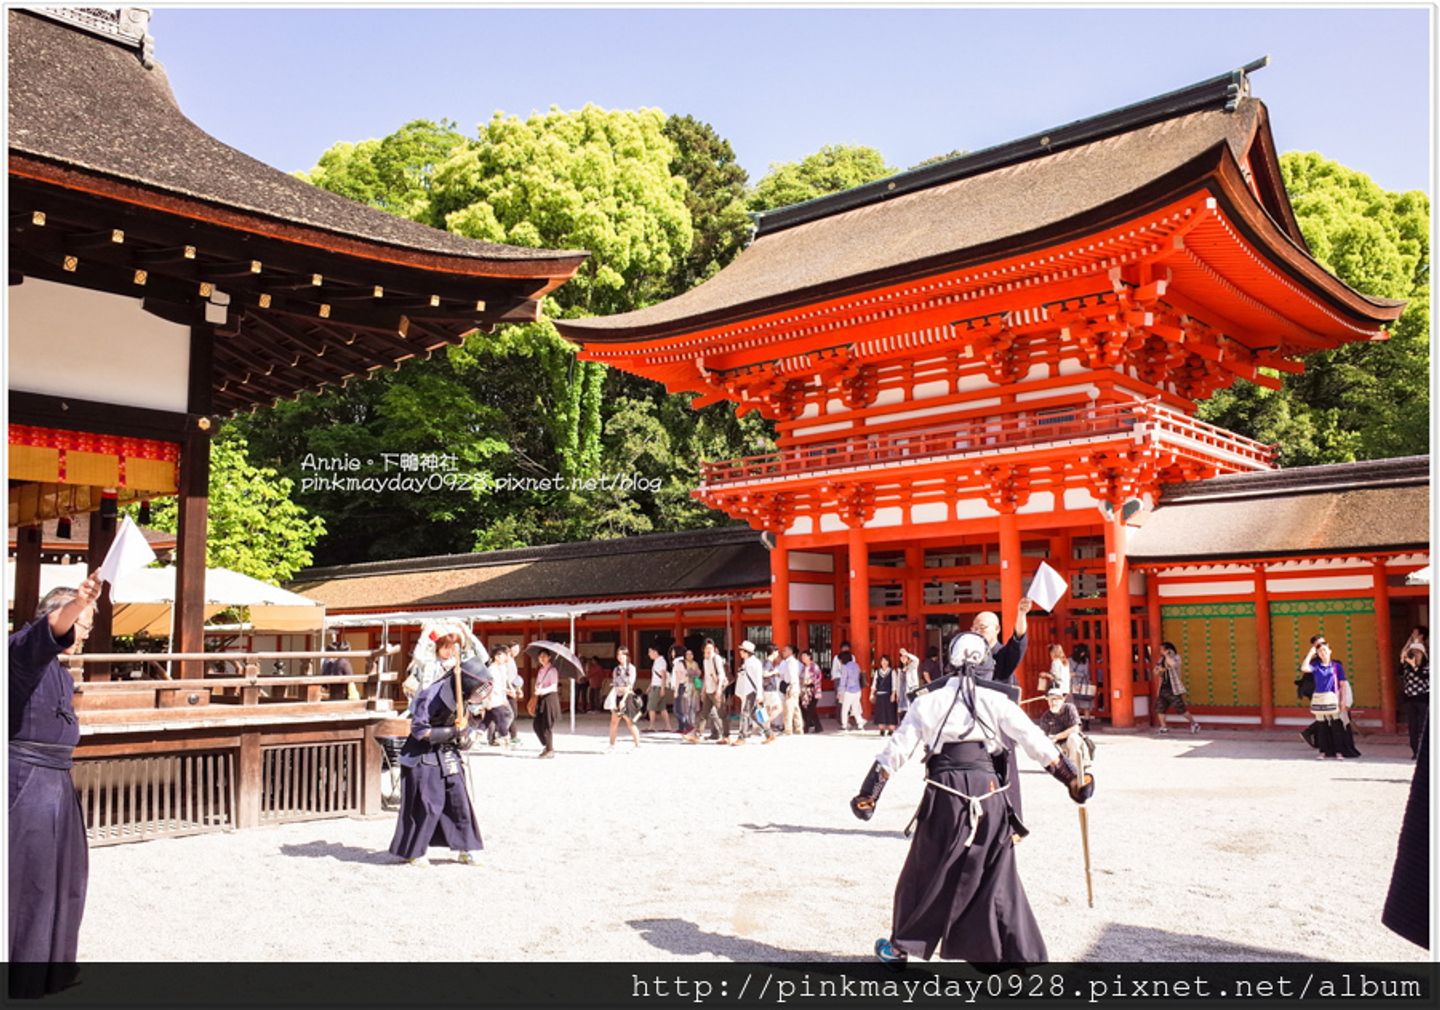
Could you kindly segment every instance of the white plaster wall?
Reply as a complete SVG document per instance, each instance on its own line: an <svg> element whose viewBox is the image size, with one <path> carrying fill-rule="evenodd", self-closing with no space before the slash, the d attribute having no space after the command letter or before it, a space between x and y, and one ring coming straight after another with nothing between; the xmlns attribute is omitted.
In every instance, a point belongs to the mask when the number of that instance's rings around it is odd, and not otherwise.
<svg viewBox="0 0 1440 1010"><path fill-rule="evenodd" d="M1032 513L1049 512L1054 510L1054 493L1050 491L1033 492L1028 501L1016 511L1020 513Z"/></svg>
<svg viewBox="0 0 1440 1010"><path fill-rule="evenodd" d="M888 506L875 509L875 514L864 524L866 528L882 528L898 526L903 523L903 509L898 506Z"/></svg>
<svg viewBox="0 0 1440 1010"><path fill-rule="evenodd" d="M848 430L854 426L852 421L841 421L824 424L795 428L792 433L796 436L803 436L843 430Z"/></svg>
<svg viewBox="0 0 1440 1010"><path fill-rule="evenodd" d="M929 502L912 505L910 509L911 522L917 524L945 521L948 517L948 509L945 502Z"/></svg>
<svg viewBox="0 0 1440 1010"><path fill-rule="evenodd" d="M1301 578L1267 578L1266 585L1267 591L1272 594L1319 591L1373 591L1373 578L1368 575L1319 577Z"/></svg>
<svg viewBox="0 0 1440 1010"><path fill-rule="evenodd" d="M832 611L834 607L834 584L791 582L789 586L790 611Z"/></svg>
<svg viewBox="0 0 1440 1010"><path fill-rule="evenodd" d="M188 407L189 327L173 324L141 309L140 300L32 278L8 288L8 387L13 390L184 413Z"/></svg>
<svg viewBox="0 0 1440 1010"><path fill-rule="evenodd" d="M1217 595L1236 595L1254 593L1254 580L1235 580L1229 581L1170 583L1160 583L1157 594L1161 597L1175 597Z"/></svg>
<svg viewBox="0 0 1440 1010"><path fill-rule="evenodd" d="M824 553L801 551L792 551L789 556L789 571L825 572L834 572L834 554Z"/></svg>
<svg viewBox="0 0 1440 1010"><path fill-rule="evenodd" d="M977 498L960 499L955 503L954 518L961 520L973 518L983 518L993 516L997 514L983 499Z"/></svg>

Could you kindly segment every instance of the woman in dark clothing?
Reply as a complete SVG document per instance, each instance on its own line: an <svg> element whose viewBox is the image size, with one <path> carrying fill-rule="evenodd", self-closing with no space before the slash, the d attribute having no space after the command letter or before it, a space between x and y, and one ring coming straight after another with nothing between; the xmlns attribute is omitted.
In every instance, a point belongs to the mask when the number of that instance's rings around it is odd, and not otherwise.
<svg viewBox="0 0 1440 1010"><path fill-rule="evenodd" d="M804 729L805 733L818 733L824 730L818 714L818 707L822 691L822 671L815 661L811 652L805 651L800 654L802 673L800 701Z"/></svg>
<svg viewBox="0 0 1440 1010"><path fill-rule="evenodd" d="M57 657L76 651L88 635L101 585L98 574L90 574L78 589L54 589L41 601L35 619L9 637L9 795L8 844L10 997L36 997L64 988L74 980L78 938L88 884L88 851L83 815L71 775L72 754L80 736L72 699L74 682Z"/></svg>
<svg viewBox="0 0 1440 1010"><path fill-rule="evenodd" d="M548 651L540 648L537 652L540 667L534 682L533 706L533 728L542 745L541 758L553 758L555 754L553 743L553 727L562 718L558 692L559 671L552 661L554 656Z"/></svg>
<svg viewBox="0 0 1440 1010"><path fill-rule="evenodd" d="M458 717L453 676L446 676L418 693L411 707L411 730L400 755L402 805L389 851L411 864L426 865L428 848L443 844L455 852L458 863L474 863L474 853L483 848L466 783L465 763L460 751L469 747L476 732L464 716ZM492 685L487 666L475 658L461 664L461 689L471 715L479 716Z"/></svg>
<svg viewBox="0 0 1440 1010"><path fill-rule="evenodd" d="M889 657L881 656L871 684L872 718L881 737L893 733L897 724L897 705L895 672L891 666Z"/></svg>
<svg viewBox="0 0 1440 1010"><path fill-rule="evenodd" d="M1418 757L1420 739L1429 713L1429 675L1428 654L1423 629L1416 628L1401 655L1399 671L1401 708L1407 727L1413 760Z"/></svg>
<svg viewBox="0 0 1440 1010"><path fill-rule="evenodd" d="M1382 923L1401 936L1428 950L1430 945L1429 897L1433 888L1432 848L1430 836L1429 730L1428 723L1422 730L1418 746L1417 761L1403 818L1389 890L1382 912Z"/></svg>

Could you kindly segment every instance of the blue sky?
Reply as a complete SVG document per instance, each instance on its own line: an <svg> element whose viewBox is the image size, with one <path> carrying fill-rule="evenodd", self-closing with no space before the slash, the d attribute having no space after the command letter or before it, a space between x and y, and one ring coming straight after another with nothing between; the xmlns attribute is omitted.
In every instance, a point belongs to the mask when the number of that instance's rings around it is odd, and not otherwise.
<svg viewBox="0 0 1440 1010"><path fill-rule="evenodd" d="M309 168L330 143L382 136L410 119L449 117L470 134L497 109L516 114L593 102L611 108L655 107L708 120L732 145L754 181L774 162L795 160L829 143L869 144L900 169L953 149L974 150L1191 84L1269 54L1273 64L1253 76L1254 92L1268 104L1279 150L1314 150L1368 174L1387 190L1431 189L1430 13L1423 9L1070 9L784 10L156 9L150 29L183 110L208 132L286 171Z"/></svg>

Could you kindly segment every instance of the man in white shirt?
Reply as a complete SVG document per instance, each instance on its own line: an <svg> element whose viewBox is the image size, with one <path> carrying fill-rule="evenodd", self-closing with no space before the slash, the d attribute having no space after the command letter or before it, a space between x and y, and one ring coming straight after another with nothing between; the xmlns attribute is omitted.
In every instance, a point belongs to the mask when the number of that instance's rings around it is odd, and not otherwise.
<svg viewBox="0 0 1440 1010"><path fill-rule="evenodd" d="M667 663L659 649L652 646L648 651L652 665L652 673L647 702L647 720L650 731L654 730L657 711L664 723L664 728L667 732L671 730L670 714L666 706L673 697L673 692L670 688L670 675Z"/></svg>
<svg viewBox="0 0 1440 1010"><path fill-rule="evenodd" d="M786 735L798 734L803 735L804 727L800 704L801 679L802 669L793 647L787 643L782 649L782 657L780 669L781 688L784 694L782 724Z"/></svg>
<svg viewBox="0 0 1440 1010"><path fill-rule="evenodd" d="M734 743L742 746L759 725L755 719L757 704L763 690L764 670L762 663L755 655L755 645L747 639L739 647L742 665L737 678L736 695L741 704L740 732ZM776 738L767 720L763 725L767 744Z"/></svg>
<svg viewBox="0 0 1440 1010"><path fill-rule="evenodd" d="M492 680L493 688L482 703L482 722L487 728L488 743L492 746L499 746L501 739L507 737L514 720L514 713L508 703L507 690L510 674L510 659L509 646L497 645L493 656L488 665Z"/></svg>

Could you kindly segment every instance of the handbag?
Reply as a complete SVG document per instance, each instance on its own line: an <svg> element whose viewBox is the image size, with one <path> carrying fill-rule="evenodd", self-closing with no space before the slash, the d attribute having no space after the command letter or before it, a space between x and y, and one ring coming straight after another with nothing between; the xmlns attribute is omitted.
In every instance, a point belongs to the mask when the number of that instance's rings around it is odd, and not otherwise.
<svg viewBox="0 0 1440 1010"><path fill-rule="evenodd" d="M622 708L624 716L633 722L640 715L641 703L639 696L633 692L626 695Z"/></svg>
<svg viewBox="0 0 1440 1010"><path fill-rule="evenodd" d="M526 703L527 714L532 718L536 715L538 707L538 695L532 694Z"/></svg>

